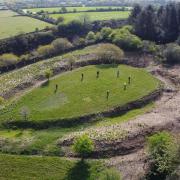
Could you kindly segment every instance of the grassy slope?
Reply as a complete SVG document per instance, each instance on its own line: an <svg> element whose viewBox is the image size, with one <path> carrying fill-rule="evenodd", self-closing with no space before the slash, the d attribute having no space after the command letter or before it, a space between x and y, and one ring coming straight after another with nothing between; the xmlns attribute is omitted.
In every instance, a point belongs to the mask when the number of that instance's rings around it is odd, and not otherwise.
<svg viewBox="0 0 180 180"><path fill-rule="evenodd" d="M124 19L128 18L128 17L130 13L130 11L117 11L119 12L115 11L110 11L112 12L89 12L75 13L59 14L53 14L49 16L55 19L57 19L59 17L64 17L65 21L65 23L66 23L75 19L80 19L85 15L89 17L90 21L101 20L119 19Z"/></svg>
<svg viewBox="0 0 180 180"><path fill-rule="evenodd" d="M7 180L19 180L36 179L47 180L51 179L56 180L64 180L62 179L71 180L92 180L97 179L100 174L99 172L101 172L105 169L102 164L102 163L95 161L83 161L85 162L77 161L72 161L60 158L52 157L36 157L18 156L14 156L6 155L2 154L1 156L0 154L0 179Z"/></svg>
<svg viewBox="0 0 180 180"><path fill-rule="evenodd" d="M74 117L83 115L91 113L95 113L110 109L111 108L118 105L122 105L140 98L146 95L156 89L158 85L158 81L152 76L144 70L130 67L123 65L118 66L120 67L105 65L99 66L90 66L76 70L72 72L66 73L51 81L49 85L37 88L32 91L23 97L17 102L15 107L7 112L1 115L0 118L2 120L10 119L12 117L19 120L23 118L20 115L20 111L23 106L27 106L30 111L30 119L37 121L41 120L54 119ZM127 81L129 75L131 75L133 80L132 84L128 86L126 91L123 90L123 83ZM106 98L106 91L110 89L110 97L108 101ZM96 80L96 73L99 69L100 73L100 78ZM116 75L117 69L120 69L120 78L117 78ZM56 83L60 86L57 92L54 92ZM85 81L81 82L81 73L84 73L84 80Z"/></svg>
<svg viewBox="0 0 180 180"><path fill-rule="evenodd" d="M121 116L112 118L106 118L101 121L94 123L85 124L69 128L56 128L41 130L36 131L34 130L8 130L4 129L0 130L0 139L6 139L6 143L0 148L0 151L6 153L4 152L19 154L23 152L24 151L26 151L26 154L32 154L32 152L37 152L38 154L51 155L58 155L62 153L61 149L56 147L56 143L59 138L63 138L64 136L69 134L69 133L81 131L86 129L89 128L103 127L115 124L115 125L125 121L131 120L137 116L145 113L152 109L152 104L150 104L140 109L138 109L132 110L125 114Z"/></svg>
<svg viewBox="0 0 180 180"><path fill-rule="evenodd" d="M51 25L42 21L31 18L30 17L16 16L17 14L11 11L0 11L0 39L5 38L16 35L23 32L25 33L35 31L35 28L43 29L44 28L47 26L51 26Z"/></svg>
<svg viewBox="0 0 180 180"><path fill-rule="evenodd" d="M93 7L66 7L67 11L73 11L75 9L78 11L83 11L92 10L96 10L96 8L100 8L107 9L110 7L108 6L97 6ZM57 13L60 9L61 11L61 7L56 7L52 8L40 8L26 9L24 10L27 10L31 12L38 12L42 10L50 12L57 11ZM118 8L118 6L109 6L113 9L114 8ZM126 7L130 9L132 8L130 7Z"/></svg>

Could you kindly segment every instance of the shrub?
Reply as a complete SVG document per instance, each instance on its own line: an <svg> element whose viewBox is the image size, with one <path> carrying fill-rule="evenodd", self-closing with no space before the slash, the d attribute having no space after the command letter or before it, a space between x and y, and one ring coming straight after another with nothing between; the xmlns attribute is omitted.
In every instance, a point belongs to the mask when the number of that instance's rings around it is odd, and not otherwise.
<svg viewBox="0 0 180 180"><path fill-rule="evenodd" d="M150 177L155 177L164 178L174 170L175 161L177 154L177 147L175 144L174 140L170 134L166 132L160 132L148 138L148 151L150 156L151 162L151 170L149 174Z"/></svg>
<svg viewBox="0 0 180 180"><path fill-rule="evenodd" d="M85 157L93 151L94 147L93 141L86 135L83 135L79 137L75 140L73 147L73 151L74 149L75 153L77 153L83 158Z"/></svg>
<svg viewBox="0 0 180 180"><path fill-rule="evenodd" d="M50 44L51 45L46 45L38 47L37 51L38 53L39 54L43 56L49 56L53 54L54 52L54 47Z"/></svg>
<svg viewBox="0 0 180 180"><path fill-rule="evenodd" d="M0 56L0 67L3 67L16 64L17 63L19 59L16 55L12 54L8 53L10 54L4 54Z"/></svg>
<svg viewBox="0 0 180 180"><path fill-rule="evenodd" d="M94 32L90 31L87 35L86 38L86 42L89 43L94 43L96 41L96 37Z"/></svg>
<svg viewBox="0 0 180 180"><path fill-rule="evenodd" d="M52 70L49 69L45 71L45 76L48 81L49 81L50 78L53 74Z"/></svg>
<svg viewBox="0 0 180 180"><path fill-rule="evenodd" d="M121 180L121 178L120 174L117 170L110 168L112 169L109 169L102 173L102 174L98 180Z"/></svg>
<svg viewBox="0 0 180 180"><path fill-rule="evenodd" d="M169 46L165 49L164 54L165 58L167 63L173 64L176 63L180 63L180 46L175 44L172 44L168 45Z"/></svg>
<svg viewBox="0 0 180 180"><path fill-rule="evenodd" d="M124 53L120 48L115 45L111 44L102 44L101 46L97 48L97 53L96 51L97 59L99 60L103 63L116 63L120 61L124 55Z"/></svg>
<svg viewBox="0 0 180 180"><path fill-rule="evenodd" d="M102 28L100 32L102 39L107 40L108 39L110 34L112 33L112 29L109 27L106 27Z"/></svg>
<svg viewBox="0 0 180 180"><path fill-rule="evenodd" d="M135 35L131 34L128 29L128 28L125 27L125 28L118 29L113 31L111 34L109 39L115 44L122 48L122 49L129 50L139 50L143 45L143 44L140 38Z"/></svg>
<svg viewBox="0 0 180 180"><path fill-rule="evenodd" d="M53 46L54 52L64 52L64 51L69 49L73 47L74 46L70 43L72 42L70 42L65 38L59 38L55 40L50 44Z"/></svg>

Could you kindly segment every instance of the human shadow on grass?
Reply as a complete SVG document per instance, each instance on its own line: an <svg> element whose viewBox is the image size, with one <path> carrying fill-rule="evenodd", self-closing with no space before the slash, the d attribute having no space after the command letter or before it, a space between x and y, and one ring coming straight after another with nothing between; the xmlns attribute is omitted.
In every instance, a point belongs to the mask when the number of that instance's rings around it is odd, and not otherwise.
<svg viewBox="0 0 180 180"><path fill-rule="evenodd" d="M68 180L85 180L89 179L90 175L90 165L86 162L83 160L78 161L70 170L69 170L65 179Z"/></svg>

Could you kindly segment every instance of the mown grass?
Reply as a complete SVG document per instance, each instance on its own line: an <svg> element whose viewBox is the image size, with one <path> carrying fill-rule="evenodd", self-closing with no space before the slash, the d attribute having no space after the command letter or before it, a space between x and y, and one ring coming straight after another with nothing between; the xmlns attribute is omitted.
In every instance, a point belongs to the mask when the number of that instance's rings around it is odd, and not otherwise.
<svg viewBox="0 0 180 180"><path fill-rule="evenodd" d="M63 158L51 157L35 157L19 156L0 154L0 179L7 180L26 180L31 179L42 180L47 180L51 179L56 180L91 180L98 179L98 178L102 172L106 169L101 161L82 161L68 160Z"/></svg>
<svg viewBox="0 0 180 180"><path fill-rule="evenodd" d="M20 16L14 12L13 12L9 10L4 10L6 11L0 11L0 39L6 38L8 37L18 35L16 34L26 33L30 32L35 31L36 28L40 29L44 29L47 26L52 26L52 25L45 22L28 17L24 16Z"/></svg>
<svg viewBox="0 0 180 180"><path fill-rule="evenodd" d="M76 11L81 11L96 10L98 7L98 9L102 8L105 9L109 9L109 8L113 9L120 8L119 6L95 6L91 7L66 7L67 11L74 11L72 10L76 9ZM61 7L56 7L52 8L38 8L28 9L24 9L25 11L36 12L40 12L42 10L46 12L52 12L56 11L57 12L61 10ZM131 7L127 7L125 8L131 9Z"/></svg>
<svg viewBox="0 0 180 180"><path fill-rule="evenodd" d="M129 17L130 13L130 11L113 11L109 12L87 12L75 13L59 14L52 14L49 16L55 19L57 19L59 17L63 17L65 23L69 22L73 20L83 20L84 15L85 16L88 17L90 21L102 20L119 19L127 19Z"/></svg>
<svg viewBox="0 0 180 180"><path fill-rule="evenodd" d="M159 81L157 80L151 75L144 70L124 65L99 65L95 66L90 66L78 69L71 72L64 73L64 74L52 80L46 85L39 87L28 93L20 99L15 102L15 105L8 110L9 107L7 107L7 112L5 108L5 113L0 114L0 119L3 120L24 120L20 113L22 108L25 107L29 109L29 115L28 119L32 121L54 120L75 117L93 113L97 113L108 110L116 106L121 106L129 102L134 101L146 95L156 89L159 85ZM132 76L132 83L127 86L127 90L122 89L125 82L128 84L128 76ZM120 71L120 76L118 79L116 75L118 68ZM100 73L100 77L96 79L96 73L98 70ZM106 94L109 89L110 95L107 101ZM84 74L84 78L81 82L81 76L82 72ZM57 83L58 87L57 91L54 90Z"/></svg>

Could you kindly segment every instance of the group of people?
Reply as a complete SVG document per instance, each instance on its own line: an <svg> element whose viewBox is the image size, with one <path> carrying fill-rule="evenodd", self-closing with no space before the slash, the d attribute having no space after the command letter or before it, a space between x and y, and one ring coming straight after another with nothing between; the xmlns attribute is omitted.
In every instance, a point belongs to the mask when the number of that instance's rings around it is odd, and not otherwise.
<svg viewBox="0 0 180 180"><path fill-rule="evenodd" d="M107 89L106 98L109 99L110 91L108 90ZM97 80L99 78L100 74L99 70L98 72L97 70L96 76ZM123 86L123 89L126 90L127 88L127 83L125 82ZM128 79L128 84L131 84L131 76L129 76ZM58 84L56 84L55 87L55 94L57 92L58 88ZM84 73L82 73L81 76L81 81L85 80L84 79ZM118 79L120 75L120 71L118 69L117 73L117 77Z"/></svg>

